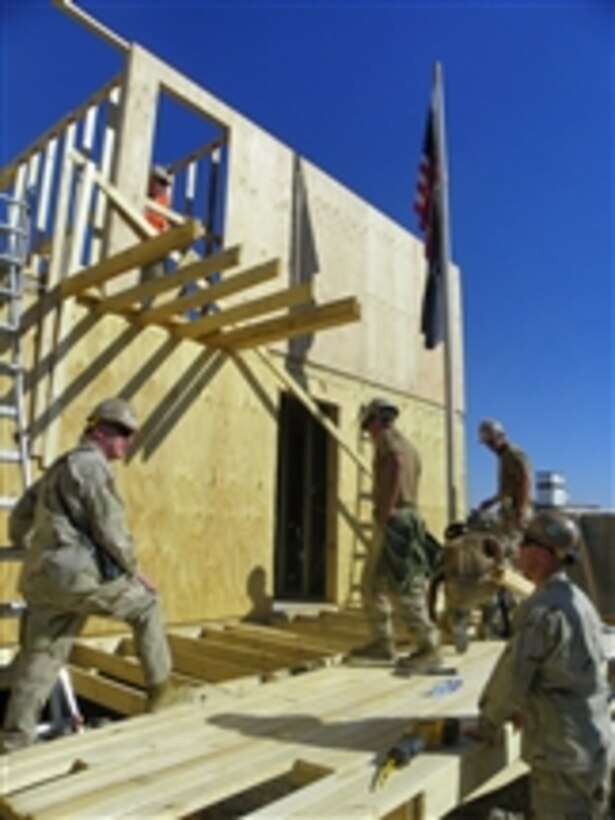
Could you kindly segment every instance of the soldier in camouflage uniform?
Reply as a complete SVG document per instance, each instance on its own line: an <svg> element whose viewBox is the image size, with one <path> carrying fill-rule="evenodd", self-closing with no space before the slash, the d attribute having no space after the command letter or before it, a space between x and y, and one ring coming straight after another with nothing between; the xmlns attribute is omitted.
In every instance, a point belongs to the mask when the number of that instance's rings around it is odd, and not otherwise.
<svg viewBox="0 0 615 820"><path fill-rule="evenodd" d="M486 511L499 503L498 524L501 534L507 537L513 556L523 528L531 514L531 466L529 460L523 451L509 442L502 426L499 422L490 419L482 422L479 427L479 441L497 456L499 464L498 475L498 490L495 495L483 501L479 506L479 511Z"/></svg>
<svg viewBox="0 0 615 820"><path fill-rule="evenodd" d="M446 528L441 570L432 582L431 596L435 599L438 586L443 582L446 602L445 622L452 635L454 645L459 652L466 652L468 645L468 629L470 617L473 610L479 609L482 614L480 633L492 638L491 622L498 604L502 592L497 579L497 570L504 566L504 548L501 540L495 537L490 529L481 518L471 514L467 523L455 522Z"/></svg>
<svg viewBox="0 0 615 820"><path fill-rule="evenodd" d="M132 628L147 687L149 708L155 710L177 701L177 692L169 683L171 664L158 598L152 584L138 571L133 541L126 523L123 504L117 492L110 461L125 458L137 427L136 416L128 404L120 399L108 399L98 405L88 419L86 429L78 446L59 458L39 481L29 489L15 509L8 528L13 542L27 547L19 586L27 605L15 668L14 681L1 736L1 751L11 751L33 743L40 714L53 688L60 669L67 661L74 638L79 634L89 615L106 616L127 622Z"/></svg>
<svg viewBox="0 0 615 820"><path fill-rule="evenodd" d="M363 602L374 640L353 652L354 657L394 662L396 656L391 616L391 605L397 609L415 637L417 648L412 658L415 665L439 663L439 634L427 611L426 587L427 566L424 552L425 528L417 507L418 492L421 469L420 457L413 445L397 430L394 423L399 411L394 405L382 399L374 399L362 413L362 429L370 434L374 447L373 474L373 492L376 539L365 565L362 581Z"/></svg>
<svg viewBox="0 0 615 820"><path fill-rule="evenodd" d="M493 742L503 722L512 721L522 732L522 757L529 767L533 820L595 820L606 817L609 787L609 756L612 743L608 704L608 689L602 627L598 614L587 596L567 578L565 566L575 561L580 536L575 522L559 513L550 511L537 514L526 528L520 548L520 564L525 575L536 584L536 591L517 608L513 622L513 634L484 689L479 702L480 716L474 736Z"/></svg>

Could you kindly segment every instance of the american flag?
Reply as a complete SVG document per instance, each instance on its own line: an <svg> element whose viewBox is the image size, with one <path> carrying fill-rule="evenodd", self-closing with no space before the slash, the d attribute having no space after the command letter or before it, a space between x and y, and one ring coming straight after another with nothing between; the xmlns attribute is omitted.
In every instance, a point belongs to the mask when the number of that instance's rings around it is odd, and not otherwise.
<svg viewBox="0 0 615 820"><path fill-rule="evenodd" d="M421 324L421 331L425 338L425 347L431 350L444 340L444 315L441 234L441 220L438 147L436 137L435 109L432 104L428 114L419 168L414 207L420 231L424 234L425 243L424 248L428 266L426 286L423 297Z"/></svg>

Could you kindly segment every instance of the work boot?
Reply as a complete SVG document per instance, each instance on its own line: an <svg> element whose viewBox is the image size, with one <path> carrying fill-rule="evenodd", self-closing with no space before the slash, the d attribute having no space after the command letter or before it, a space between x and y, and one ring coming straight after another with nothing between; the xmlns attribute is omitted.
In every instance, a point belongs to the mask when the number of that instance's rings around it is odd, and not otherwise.
<svg viewBox="0 0 615 820"><path fill-rule="evenodd" d="M396 666L403 671L419 674L430 674L436 672L442 668L443 664L439 648L426 644L408 655L399 659Z"/></svg>
<svg viewBox="0 0 615 820"><path fill-rule="evenodd" d="M151 686L148 691L146 711L153 713L158 712L170 707L188 703L192 701L193 687L183 685L179 685L168 679L165 682Z"/></svg>
<svg viewBox="0 0 615 820"><path fill-rule="evenodd" d="M378 638L365 645L353 649L350 654L351 659L379 662L383 662L394 663L397 657L393 641L386 638Z"/></svg>

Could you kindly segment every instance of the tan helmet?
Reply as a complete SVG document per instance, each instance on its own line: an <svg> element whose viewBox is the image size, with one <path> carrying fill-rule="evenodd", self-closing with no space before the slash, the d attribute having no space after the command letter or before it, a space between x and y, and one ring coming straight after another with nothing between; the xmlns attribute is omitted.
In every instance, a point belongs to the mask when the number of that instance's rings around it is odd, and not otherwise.
<svg viewBox="0 0 615 820"><path fill-rule="evenodd" d="M165 185L170 186L172 179L170 174L164 166L160 165L156 165L152 168L151 175L152 179L158 180Z"/></svg>
<svg viewBox="0 0 615 820"><path fill-rule="evenodd" d="M134 411L127 401L119 397L115 397L106 399L99 403L92 411L87 419L87 428L90 429L102 422L120 425L130 431L135 432L138 428L138 422L137 417Z"/></svg>
<svg viewBox="0 0 615 820"><path fill-rule="evenodd" d="M559 559L567 563L574 563L578 555L579 544L581 537L577 524L573 519L557 511L548 510L536 513L524 529L523 536L524 541L537 544L553 551Z"/></svg>
<svg viewBox="0 0 615 820"><path fill-rule="evenodd" d="M377 418L381 420L393 420L399 415L399 411L398 407L389 401L383 398L374 398L365 406L361 409L360 419L361 427L364 431L372 419Z"/></svg>
<svg viewBox="0 0 615 820"><path fill-rule="evenodd" d="M481 422L479 426L479 439L481 443L488 443L493 441L496 437L505 435L504 429L500 422L493 419L486 419Z"/></svg>

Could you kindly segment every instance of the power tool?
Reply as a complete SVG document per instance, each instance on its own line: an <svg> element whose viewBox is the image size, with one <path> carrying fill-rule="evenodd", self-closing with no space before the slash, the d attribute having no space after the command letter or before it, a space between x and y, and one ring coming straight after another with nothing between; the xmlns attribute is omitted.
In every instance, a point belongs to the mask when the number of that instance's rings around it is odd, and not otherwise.
<svg viewBox="0 0 615 820"><path fill-rule="evenodd" d="M377 768L374 778L372 789L382 787L393 771L404 767L415 757L422 752L440 749L457 744L461 734L461 721L457 718L433 718L414 721L396 744L389 749L382 759Z"/></svg>

